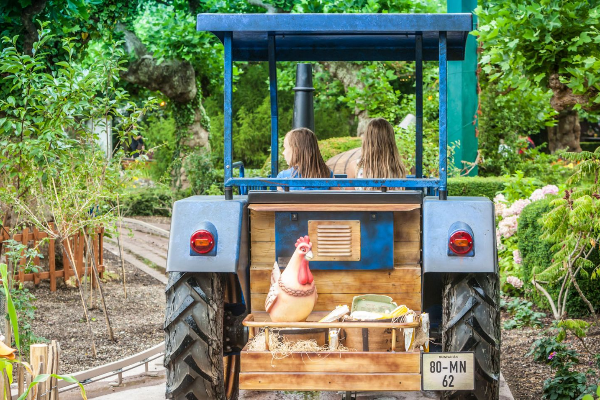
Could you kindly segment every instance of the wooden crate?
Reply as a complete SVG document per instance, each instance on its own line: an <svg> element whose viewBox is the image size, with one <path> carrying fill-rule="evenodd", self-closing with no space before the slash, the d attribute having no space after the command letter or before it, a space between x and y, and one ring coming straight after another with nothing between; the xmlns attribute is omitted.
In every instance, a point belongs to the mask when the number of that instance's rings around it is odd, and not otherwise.
<svg viewBox="0 0 600 400"><path fill-rule="evenodd" d="M350 305L354 296L365 294L383 294L391 297L399 304L403 304L418 312L421 307L421 271L420 262L421 256L420 229L421 210L418 205L396 205L400 206L411 206L403 211L394 211L394 270L356 271L312 270L319 295L314 311L330 311L340 304ZM275 258L275 210L264 211L260 206L250 210L250 240L251 262L250 280L251 288L251 304L253 313L264 311L264 304L270 285L270 276ZM278 205L282 207L301 207L298 205ZM313 208L321 205L309 205ZM343 205L349 207L358 205Z"/></svg>
<svg viewBox="0 0 600 400"><path fill-rule="evenodd" d="M274 359L269 351L248 351L244 349L241 354L240 388L246 390L288 390L323 391L420 391L420 352L342 352L294 353L282 359Z"/></svg>

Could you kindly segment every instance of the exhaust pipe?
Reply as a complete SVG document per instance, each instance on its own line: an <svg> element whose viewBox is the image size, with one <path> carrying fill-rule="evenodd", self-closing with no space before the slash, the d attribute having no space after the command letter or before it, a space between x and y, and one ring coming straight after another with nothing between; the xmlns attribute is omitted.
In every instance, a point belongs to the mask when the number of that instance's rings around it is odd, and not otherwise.
<svg viewBox="0 0 600 400"><path fill-rule="evenodd" d="M315 132L314 123L314 110L313 95L314 89L312 81L312 65L305 63L297 63L296 80L296 86L293 90L295 91L294 101L293 122L292 128L307 128L314 132Z"/></svg>

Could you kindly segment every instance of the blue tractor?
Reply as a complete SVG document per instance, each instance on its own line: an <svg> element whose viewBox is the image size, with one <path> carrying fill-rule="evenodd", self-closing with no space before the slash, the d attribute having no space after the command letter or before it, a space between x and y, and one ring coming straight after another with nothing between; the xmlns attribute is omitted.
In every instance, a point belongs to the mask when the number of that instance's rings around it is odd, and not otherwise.
<svg viewBox="0 0 600 400"><path fill-rule="evenodd" d="M193 196L174 204L167 268L169 273L165 325L166 339L167 397L175 399L236 399L240 390L311 390L340 391L346 397L357 391L405 391L438 390L445 399L498 399L500 370L499 286L493 204L488 198L447 196L447 62L464 58L466 38L473 25L471 14L200 14L197 19L198 30L213 32L224 44L224 196ZM416 168L414 177L399 179L277 179L279 161L276 61L398 61L416 62ZM270 70L271 118L271 178L233 178L232 135L233 61L268 61ZM313 313L304 323L271 322L264 308L274 260L284 269L291 256L288 244L321 228L347 230L349 254L336 256L318 251L319 239L313 239L316 249L311 265L319 295ZM268 351L249 351L247 344L250 336L283 328L318 329L346 331L346 345L354 350L333 355L294 353L276 361ZM423 110L422 67L424 61L439 61L439 176L424 178L422 164ZM341 304L351 304L355 297L366 294L386 295L416 312L410 320L382 323L319 322L322 316ZM303 104L297 115L311 115L310 105ZM414 340L416 333L427 338L417 347ZM368 187L367 191L326 189ZM295 186L322 190L290 191ZM233 195L236 187L242 195Z"/></svg>

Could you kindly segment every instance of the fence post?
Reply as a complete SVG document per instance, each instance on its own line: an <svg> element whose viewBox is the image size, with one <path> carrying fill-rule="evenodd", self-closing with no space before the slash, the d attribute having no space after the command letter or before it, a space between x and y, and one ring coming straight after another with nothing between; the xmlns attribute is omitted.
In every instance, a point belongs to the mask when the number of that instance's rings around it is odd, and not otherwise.
<svg viewBox="0 0 600 400"><path fill-rule="evenodd" d="M48 344L34 344L30 346L30 364L33 370L34 374L32 377L32 380L38 375L43 373L44 367L48 359ZM33 389L32 399L39 399L40 393L46 393L46 382L42 383L38 383Z"/></svg>
<svg viewBox="0 0 600 400"><path fill-rule="evenodd" d="M56 291L56 272L55 257L56 259L55 252L55 240L50 237L49 242L49 249L48 253L49 263L49 269L50 289L51 293Z"/></svg>

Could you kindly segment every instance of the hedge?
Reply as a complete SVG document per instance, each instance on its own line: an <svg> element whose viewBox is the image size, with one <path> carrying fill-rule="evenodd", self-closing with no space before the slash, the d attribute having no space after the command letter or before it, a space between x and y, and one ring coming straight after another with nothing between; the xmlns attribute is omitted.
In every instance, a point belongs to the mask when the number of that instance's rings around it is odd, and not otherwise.
<svg viewBox="0 0 600 400"><path fill-rule="evenodd" d="M533 202L525 207L519 217L518 223L519 250L523 260L521 266L525 284L531 289L532 299L538 306L548 309L550 308L546 298L537 291L531 284L532 270L543 270L551 265L553 254L550 249L551 245L542 239L542 226L539 221L543 214L550 210L551 198ZM593 279L589 276L580 275L576 278L581 289L596 310L600 307L600 290L598 290L600 279ZM589 310L573 287L570 288L567 304L567 312L570 317L581 317L589 314ZM557 299L560 289L560 285L545 286L552 298ZM598 253L592 255L594 264L598 265Z"/></svg>
<svg viewBox="0 0 600 400"><path fill-rule="evenodd" d="M483 196L488 197L491 201L495 197L497 193L503 190L505 186L506 179L498 177L457 177L455 178L448 178L448 194L451 196Z"/></svg>

